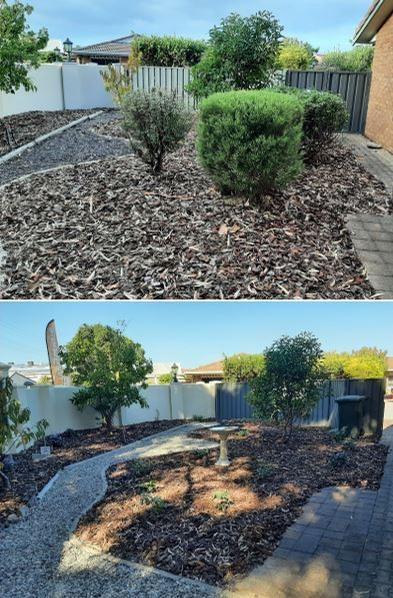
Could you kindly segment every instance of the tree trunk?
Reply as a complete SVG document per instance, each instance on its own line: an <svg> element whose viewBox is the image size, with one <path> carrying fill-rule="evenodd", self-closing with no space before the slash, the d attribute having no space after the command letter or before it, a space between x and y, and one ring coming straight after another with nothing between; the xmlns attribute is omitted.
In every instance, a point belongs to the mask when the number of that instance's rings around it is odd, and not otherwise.
<svg viewBox="0 0 393 598"><path fill-rule="evenodd" d="M7 490L10 490L11 488L11 484L9 479L0 469L0 477L3 481L5 485Z"/></svg>

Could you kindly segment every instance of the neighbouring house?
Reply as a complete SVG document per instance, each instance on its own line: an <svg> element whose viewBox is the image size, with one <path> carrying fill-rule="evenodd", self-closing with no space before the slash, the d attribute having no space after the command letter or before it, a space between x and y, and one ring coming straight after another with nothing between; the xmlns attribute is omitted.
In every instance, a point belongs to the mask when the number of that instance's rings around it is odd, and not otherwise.
<svg viewBox="0 0 393 598"><path fill-rule="evenodd" d="M172 373L173 362L169 363L164 363L158 362L153 364L153 371L147 376L146 381L149 384L159 384L159 380L160 376ZM178 378L181 379L182 377L182 369L180 363L175 362L178 368L177 373Z"/></svg>
<svg viewBox="0 0 393 598"><path fill-rule="evenodd" d="M79 64L95 63L101 65L106 65L116 63L120 63L127 64L130 53L132 40L135 35L131 35L120 38L114 40L106 41L83 47L74 49L73 54Z"/></svg>
<svg viewBox="0 0 393 598"><path fill-rule="evenodd" d="M393 401L393 357L387 357L387 361L386 380L386 396L390 397Z"/></svg>
<svg viewBox="0 0 393 598"><path fill-rule="evenodd" d="M224 374L224 360L218 361L203 365L193 369L187 369L183 370L183 375L186 382L191 383L202 382L219 381L223 380Z"/></svg>
<svg viewBox="0 0 393 598"><path fill-rule="evenodd" d="M375 0L357 29L354 38L354 43L371 43L375 41L375 51L372 69L372 78L365 134L371 140L381 145L386 149L393 152L393 0Z"/></svg>
<svg viewBox="0 0 393 598"><path fill-rule="evenodd" d="M18 387L25 386L31 386L35 384L36 384L36 382L30 378L16 371L12 374L11 374L10 378L13 385L14 386Z"/></svg>
<svg viewBox="0 0 393 598"><path fill-rule="evenodd" d="M50 369L48 364L36 364L33 362L29 362L26 364L12 364L9 371L9 375L13 380L14 384L15 384L14 380L21 380L26 379L18 386L23 386L25 381L29 380L36 384L43 376L51 376ZM17 376L14 379L13 376Z"/></svg>

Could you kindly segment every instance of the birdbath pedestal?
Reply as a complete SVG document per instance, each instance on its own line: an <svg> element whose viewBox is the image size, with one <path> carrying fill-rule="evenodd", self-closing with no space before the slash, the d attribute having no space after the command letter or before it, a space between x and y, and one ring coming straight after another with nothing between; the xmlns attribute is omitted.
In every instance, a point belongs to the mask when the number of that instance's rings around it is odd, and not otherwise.
<svg viewBox="0 0 393 598"><path fill-rule="evenodd" d="M220 455L218 461L216 462L216 466L220 466L222 467L229 466L230 462L228 458L228 449L227 442L229 435L238 430L238 427L234 426L217 426L210 429L211 432L217 433L220 439Z"/></svg>

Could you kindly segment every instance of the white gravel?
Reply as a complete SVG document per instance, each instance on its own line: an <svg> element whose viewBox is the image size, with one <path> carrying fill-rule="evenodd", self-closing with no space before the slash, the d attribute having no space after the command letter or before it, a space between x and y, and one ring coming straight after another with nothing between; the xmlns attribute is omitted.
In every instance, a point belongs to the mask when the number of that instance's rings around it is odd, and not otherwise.
<svg viewBox="0 0 393 598"><path fill-rule="evenodd" d="M199 597L218 596L218 591L210 586L146 567L129 563L104 554L88 545L82 544L72 534L81 516L103 497L107 488L105 472L110 465L137 458L215 447L217 443L188 438L186 434L202 424L189 424L141 440L121 448L67 467L59 475L42 499L34 504L27 516L4 530L0 536L0 594L2 598L56 597L81 596L85 597L122 596L157 597Z"/></svg>

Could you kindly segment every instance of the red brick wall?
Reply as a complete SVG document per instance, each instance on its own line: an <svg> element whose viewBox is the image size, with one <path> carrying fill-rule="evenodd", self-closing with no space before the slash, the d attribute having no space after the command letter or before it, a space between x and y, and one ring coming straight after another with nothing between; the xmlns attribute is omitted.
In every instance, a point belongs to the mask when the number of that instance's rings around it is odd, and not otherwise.
<svg viewBox="0 0 393 598"><path fill-rule="evenodd" d="M373 72L366 128L366 136L382 145L393 153L393 13L380 30L377 35L374 60L373 65Z"/></svg>

